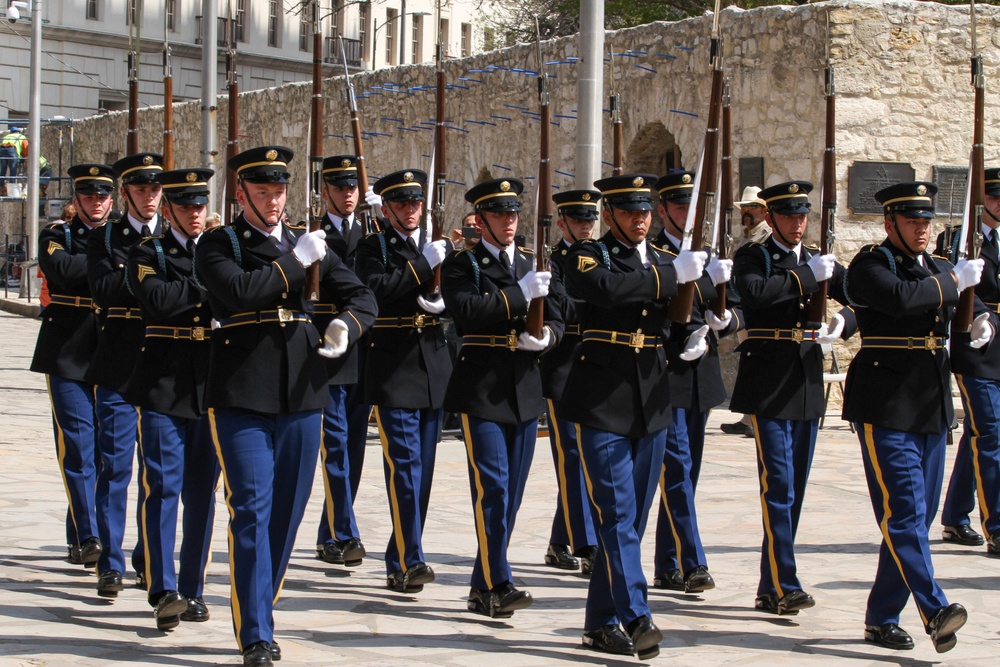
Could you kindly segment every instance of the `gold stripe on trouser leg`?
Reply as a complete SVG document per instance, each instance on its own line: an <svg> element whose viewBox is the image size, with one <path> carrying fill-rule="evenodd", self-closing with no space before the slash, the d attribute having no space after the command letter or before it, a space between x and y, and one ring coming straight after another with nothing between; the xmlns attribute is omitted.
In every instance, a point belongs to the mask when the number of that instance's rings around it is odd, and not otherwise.
<svg viewBox="0 0 1000 667"><path fill-rule="evenodd" d="M584 455L584 449L582 445L582 431L580 423L574 423L582 468L588 492L592 507L596 510L598 517L598 526L603 528L603 513L601 507L595 502L593 491L593 486ZM597 535L601 548L604 552L609 582L611 582L612 578L610 563L610 558L603 540L602 532L599 528Z"/></svg>
<svg viewBox="0 0 1000 667"><path fill-rule="evenodd" d="M756 415L750 415L752 423L761 470L759 481L760 485L760 499L764 528L768 538L768 560L772 578L772 583L775 588L776 594L779 599L785 595L780 583L778 567L775 552L773 533L765 495L769 488L768 479L768 474L763 453L762 441ZM793 484L792 480L788 479L789 486Z"/></svg>
<svg viewBox="0 0 1000 667"><path fill-rule="evenodd" d="M145 493L140 511L140 524L139 528L143 536L143 545L145 561L144 566L145 579L147 586L147 591L151 591L152 585L152 569L151 565L152 557L149 543L148 532L147 504L150 498L150 488L148 480L148 467L145 462L142 425L143 411L137 407L137 433L138 455L142 465L142 471L141 480ZM160 445L161 456L159 461L162 474L162 439ZM161 487L161 499L164 491ZM161 572L165 564L161 563Z"/></svg>
<svg viewBox="0 0 1000 667"><path fill-rule="evenodd" d="M976 494L981 513L981 524L984 532L988 537L990 533L987 527L987 522L992 516L990 510L992 509L987 502L982 477L979 456L979 439L981 435L977 417L973 410L963 375L955 374L962 396L967 418L971 428L970 443L976 486Z"/></svg>
<svg viewBox="0 0 1000 667"><path fill-rule="evenodd" d="M484 492L480 473L473 454L471 431L468 413L462 413L461 417L468 459L473 472L476 494L476 500L473 507L477 531L477 536L479 543L480 559L487 588L491 590L493 588L492 575L489 564L489 555L488 540L482 503Z"/></svg>
<svg viewBox="0 0 1000 667"><path fill-rule="evenodd" d="M882 496L883 517L879 523L879 527L888 548L896 564L901 577L908 588L910 587L890 535L888 529L888 522L892 515L890 507L890 497L877 456L873 434L873 424L863 423L864 444ZM925 626L927 625L928 621L918 604L918 611Z"/></svg>
<svg viewBox="0 0 1000 667"><path fill-rule="evenodd" d="M59 422L58 416L54 404L50 381L50 375L46 374L46 384L50 401L51 410L56 431L55 435L57 450L57 459L61 476L64 484L64 488L67 496L70 519L73 524L75 532L77 536L77 546L79 546L80 538L72 500L72 496L68 480L65 471L65 464L66 450L65 433Z"/></svg>
<svg viewBox="0 0 1000 667"><path fill-rule="evenodd" d="M207 414L209 420L211 435L220 465L225 487L225 500L230 516L230 520L227 530L231 587L231 605L237 643L240 651L244 649L241 638L242 614L236 584L236 579L234 561L234 551L235 541L231 526L235 516L235 511L231 503L232 492L222 454L220 442L218 435L214 408L209 408Z"/></svg>
<svg viewBox="0 0 1000 667"><path fill-rule="evenodd" d="M557 456L556 471L558 478L560 501L562 508L565 525L570 544L570 548L575 551L576 546L571 524L567 483L565 453L561 435L560 426L556 416L554 404L551 399L547 399L551 422L549 430L550 441L555 445Z"/></svg>
<svg viewBox="0 0 1000 667"><path fill-rule="evenodd" d="M390 456L388 436L382 424L379 406L374 406L374 413L385 461L389 471L388 492L390 504L390 510L393 527L393 536L397 549L401 571L405 574L408 568L405 562L405 542L402 529L401 518L396 488L396 478L397 472L395 463Z"/></svg>
<svg viewBox="0 0 1000 667"><path fill-rule="evenodd" d="M334 516L335 505L326 469L327 449L325 444L326 436L325 429L321 429L320 448L322 471L322 478L324 490L324 501L329 532L332 540L339 540L336 532Z"/></svg>
<svg viewBox="0 0 1000 667"><path fill-rule="evenodd" d="M665 476L666 468L665 464L661 463L660 485L661 495L661 501L666 515L668 519L675 546L675 555L678 568L684 573L682 561L682 545L680 537L676 529L674 518L671 511L667 493Z"/></svg>

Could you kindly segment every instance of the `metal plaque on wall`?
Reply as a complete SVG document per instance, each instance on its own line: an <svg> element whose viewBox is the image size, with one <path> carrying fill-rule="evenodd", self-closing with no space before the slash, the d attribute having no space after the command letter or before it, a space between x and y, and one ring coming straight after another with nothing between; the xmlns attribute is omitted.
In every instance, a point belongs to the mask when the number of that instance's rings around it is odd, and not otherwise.
<svg viewBox="0 0 1000 667"><path fill-rule="evenodd" d="M932 169L932 179L939 189L934 199L936 215L941 216L963 216L967 191L968 167L935 165Z"/></svg>
<svg viewBox="0 0 1000 667"><path fill-rule="evenodd" d="M739 160L739 190L738 197L742 196L742 192L746 187L753 186L764 188L764 157L741 157Z"/></svg>
<svg viewBox="0 0 1000 667"><path fill-rule="evenodd" d="M855 161L849 168L848 179L848 205L853 215L882 215L882 207L874 198L874 194L888 186L905 181L913 181L915 177L915 169L908 163L876 162Z"/></svg>

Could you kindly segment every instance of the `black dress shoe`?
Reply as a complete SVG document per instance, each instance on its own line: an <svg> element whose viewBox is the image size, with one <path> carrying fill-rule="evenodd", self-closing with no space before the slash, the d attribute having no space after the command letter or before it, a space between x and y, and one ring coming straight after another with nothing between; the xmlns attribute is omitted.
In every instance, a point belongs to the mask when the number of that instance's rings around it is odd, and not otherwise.
<svg viewBox="0 0 1000 667"><path fill-rule="evenodd" d="M180 614L180 619L186 622L204 622L210 619L210 615L209 610L201 597L195 597L187 599L187 609Z"/></svg>
<svg viewBox="0 0 1000 667"><path fill-rule="evenodd" d="M148 584L146 580L144 572L138 572L136 576L134 584L135 588L143 590L148 590Z"/></svg>
<svg viewBox="0 0 1000 667"><path fill-rule="evenodd" d="M674 569L662 574L654 575L653 583L654 588L678 591L685 591L686 589L683 575L679 569Z"/></svg>
<svg viewBox="0 0 1000 667"><path fill-rule="evenodd" d="M777 615L785 615L805 609L811 608L815 606L815 600L811 595L800 589L791 591L778 600L777 605Z"/></svg>
<svg viewBox="0 0 1000 667"><path fill-rule="evenodd" d="M261 641L252 644L244 650L242 655L244 667L269 667L273 665L273 661L270 646L268 642Z"/></svg>
<svg viewBox="0 0 1000 667"><path fill-rule="evenodd" d="M81 550L79 546L73 545L68 545L68 553L66 558L66 562L73 565L82 565L83 563L81 557Z"/></svg>
<svg viewBox="0 0 1000 667"><path fill-rule="evenodd" d="M898 625L894 623L879 625L866 625L864 637L866 642L872 643L893 650L909 650L914 648L914 643L910 635Z"/></svg>
<svg viewBox="0 0 1000 667"><path fill-rule="evenodd" d="M990 535L987 541L987 554L1000 555L1000 531L996 531Z"/></svg>
<svg viewBox="0 0 1000 667"><path fill-rule="evenodd" d="M281 660L282 655L280 647L276 641L272 641L270 645L270 651L272 660L276 662Z"/></svg>
<svg viewBox="0 0 1000 667"><path fill-rule="evenodd" d="M487 590L475 588L471 588L468 598L467 609L473 612L492 617L494 616L493 610L494 606L493 601L493 593Z"/></svg>
<svg viewBox="0 0 1000 667"><path fill-rule="evenodd" d="M533 603L533 599L530 593L526 591L521 591L514 587L512 583L507 582L494 587L492 592L495 609L494 617L509 617L514 611L523 609L529 607Z"/></svg>
<svg viewBox="0 0 1000 667"><path fill-rule="evenodd" d="M736 423L722 424L719 426L723 433L730 434L741 435L745 434L748 426L742 422L734 422Z"/></svg>
<svg viewBox="0 0 1000 667"><path fill-rule="evenodd" d="M956 526L944 526L942 533L943 540L966 546L981 546L984 542L984 538L978 533L968 524L963 524Z"/></svg>
<svg viewBox="0 0 1000 667"><path fill-rule="evenodd" d="M595 546L586 546L576 552L574 555L579 558L581 566L581 573L585 575L590 575L592 571L595 560L599 549Z"/></svg>
<svg viewBox="0 0 1000 667"><path fill-rule="evenodd" d="M346 567L354 567L361 564L363 559L367 554L364 546L359 538L352 538L345 541L341 541L337 545L340 549L342 553L343 563Z"/></svg>
<svg viewBox="0 0 1000 667"><path fill-rule="evenodd" d="M327 542L317 547L317 558L327 563L334 564L344 564L344 558L343 553L338 545L333 542Z"/></svg>
<svg viewBox="0 0 1000 667"><path fill-rule="evenodd" d="M954 603L938 611L931 619L928 625L929 633L936 652L943 653L952 649L957 643L956 632L966 623L968 616L966 609L960 604Z"/></svg>
<svg viewBox="0 0 1000 667"><path fill-rule="evenodd" d="M641 660L651 659L659 654L659 643L662 639L662 634L649 616L642 616L630 623L628 627L628 633L630 637L637 657Z"/></svg>
<svg viewBox="0 0 1000 667"><path fill-rule="evenodd" d="M185 597L181 595L176 591L169 590L161 594L155 605L153 614L157 621L158 628L165 629L168 627L174 627L179 624L179 615L188 609L188 602ZM161 620L165 620L169 618L171 624L161 628Z"/></svg>
<svg viewBox="0 0 1000 667"><path fill-rule="evenodd" d="M403 577L404 588L404 592L418 592L422 589L424 585L432 583L435 579L435 574L432 568L423 562L419 562L409 567Z"/></svg>
<svg viewBox="0 0 1000 667"><path fill-rule="evenodd" d="M97 594L102 597L115 598L119 592L123 590L122 574L115 570L110 570L100 574L97 585Z"/></svg>
<svg viewBox="0 0 1000 667"><path fill-rule="evenodd" d="M102 549L101 543L97 537L91 537L84 541L80 546L80 561L83 566L88 567L96 563L101 555Z"/></svg>
<svg viewBox="0 0 1000 667"><path fill-rule="evenodd" d="M578 570L580 566L580 561L570 553L568 546L559 544L549 544L544 560L546 565L565 570Z"/></svg>
<svg viewBox="0 0 1000 667"><path fill-rule="evenodd" d="M696 593L708 590L715 589L715 584L714 579L706 566L698 566L684 575L684 589L686 593Z"/></svg>
<svg viewBox="0 0 1000 667"><path fill-rule="evenodd" d="M584 632L582 642L584 646L596 651L618 655L631 655L635 652L632 640L616 624L602 627L595 630Z"/></svg>
<svg viewBox="0 0 1000 667"><path fill-rule="evenodd" d="M789 611L779 612L778 607L778 600L774 594L759 595L755 600L754 605L755 610L766 612L766 613L788 615L797 615L799 611Z"/></svg>

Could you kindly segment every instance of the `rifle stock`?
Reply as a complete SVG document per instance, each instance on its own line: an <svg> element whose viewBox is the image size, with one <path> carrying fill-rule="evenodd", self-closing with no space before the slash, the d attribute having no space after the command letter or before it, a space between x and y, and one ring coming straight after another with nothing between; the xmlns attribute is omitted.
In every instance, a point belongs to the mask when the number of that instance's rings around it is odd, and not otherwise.
<svg viewBox="0 0 1000 667"><path fill-rule="evenodd" d="M537 183L537 214L534 243L535 249L536 271L546 271L545 255L547 231L552 222L552 201L551 197L552 181L550 154L550 100L548 80L542 59L539 30L536 17L536 53L538 64L538 90L540 113L540 156ZM544 298L533 298L530 303L527 317L526 328L530 335L536 338L541 338L544 324Z"/></svg>
<svg viewBox="0 0 1000 667"><path fill-rule="evenodd" d="M309 232L321 229L323 210L322 192L323 136L322 46L322 36L320 26L319 0L313 0L313 47L310 149L309 155L310 171ZM320 278L320 262L315 262L307 270L305 293L309 301L315 302L319 300Z"/></svg>
<svg viewBox="0 0 1000 667"><path fill-rule="evenodd" d="M139 45L140 18L137 0L130 0L127 10L129 18L128 90L128 121L126 155L132 155L139 152L137 116L138 109Z"/></svg>
<svg viewBox="0 0 1000 667"><path fill-rule="evenodd" d="M439 41L436 56L437 65L436 74L436 105L434 147L434 172L431 176L434 180L433 201L429 202L432 207L432 223L431 240L436 241L444 238L445 208L444 188L447 177L445 108L447 86L444 68L444 43ZM440 264L434 268L434 274L427 286L427 294L435 297L440 294Z"/></svg>
<svg viewBox="0 0 1000 667"><path fill-rule="evenodd" d="M825 73L826 124L825 129L825 149L823 159L821 228L819 250L820 254L832 254L835 237L835 224L837 201L836 155L836 96L833 67L828 55L827 65ZM829 290L829 280L818 282L818 288L811 296L807 311L807 326L811 328L820 328L827 321L827 305Z"/></svg>
<svg viewBox="0 0 1000 667"><path fill-rule="evenodd" d="M723 258L728 258L731 250L732 232L733 182L731 128L731 101L728 80L723 80L721 142L722 149L720 187L719 219L716 225L714 243L718 255ZM727 285L723 283L715 286L716 296L709 305L717 317L722 317L727 307Z"/></svg>
<svg viewBox="0 0 1000 667"><path fill-rule="evenodd" d="M226 157L227 163L240 152L239 145L238 79L236 70L235 27L232 11L232 4L230 0L228 7L228 13L226 43L226 54L228 111ZM236 196L237 180L235 171L227 168L225 189L226 195L224 210L224 225L231 225L237 215L238 201Z"/></svg>
<svg viewBox="0 0 1000 667"><path fill-rule="evenodd" d="M610 114L612 125L613 151L612 158L612 176L624 174L623 155L623 124L621 116L621 98L616 85L615 69L613 47L609 52L611 79L611 89L609 103Z"/></svg>
<svg viewBox="0 0 1000 667"><path fill-rule="evenodd" d="M174 141L172 103L172 78L170 62L171 51L168 41L168 33L165 13L164 20L163 72L164 118L163 145L163 170L170 170L174 169Z"/></svg>

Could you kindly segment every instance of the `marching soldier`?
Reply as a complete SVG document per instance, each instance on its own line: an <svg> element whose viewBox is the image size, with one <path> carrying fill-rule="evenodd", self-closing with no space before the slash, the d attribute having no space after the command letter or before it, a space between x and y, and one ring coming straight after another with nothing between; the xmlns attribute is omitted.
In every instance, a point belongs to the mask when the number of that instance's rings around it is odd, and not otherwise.
<svg viewBox="0 0 1000 667"><path fill-rule="evenodd" d="M331 400L324 410L324 430L321 454L323 465L325 498L317 535L317 558L329 563L358 566L366 554L357 524L353 507L359 488L371 406L365 402L360 381L363 373L365 348L363 339L358 345L352 345L343 357L327 360ZM323 183L322 193L327 209L322 228L326 234L327 247L349 268L354 271L356 251L364 233L355 213L359 198L357 160L352 154L324 158L322 169ZM322 332L337 315L336 306L321 293L321 302L314 305L314 325Z"/></svg>
<svg viewBox="0 0 1000 667"><path fill-rule="evenodd" d="M878 191L874 198L883 205L886 238L881 244L864 247L852 261L848 274L848 290L854 303L862 339L861 348L848 369L843 416L856 424L873 510L882 535L878 567L867 605L865 640L892 649L913 649L913 638L899 626L899 616L911 592L936 652L947 652L958 642L955 633L967 621L967 612L960 604L949 604L933 573L927 535L940 499L946 436L953 414L949 383L948 329L961 291L980 282L984 260L963 260L954 265L926 253L937 188L933 183L903 182ZM995 332L981 301L970 333L956 333L956 347L967 346L966 356L986 347Z"/></svg>
<svg viewBox="0 0 1000 667"><path fill-rule="evenodd" d="M817 329L809 329L804 317L811 296L820 281L829 280L829 295L844 305L847 301L842 287L845 269L830 256L803 245L810 207L808 195L813 185L802 180L774 185L759 192L768 207L767 219L773 233L765 242L743 245L734 256L734 270L748 337L738 348L741 357L729 409L751 415L755 435L764 536L762 546L760 576L754 608L768 613L793 614L816 605L814 598L803 589L796 572L794 542L820 420L825 408L822 344L851 336L856 326L851 310L846 307Z"/></svg>
<svg viewBox="0 0 1000 667"><path fill-rule="evenodd" d="M128 398L139 410L139 452L144 497L140 514L140 530L145 536L145 579L158 630L173 628L181 621L207 621L210 615L202 597L215 513L215 491L220 471L207 420L201 417L208 369L212 318L205 291L195 282L192 274L195 246L205 227L211 169L183 169L158 173L156 180L164 189L164 213L171 226L163 236L146 239L129 251L128 282L140 305L146 333L138 362L129 384ZM174 563L179 498L184 506L179 576Z"/></svg>
<svg viewBox="0 0 1000 667"><path fill-rule="evenodd" d="M101 455L97 484L98 523L103 550L97 565L98 576L97 591L99 596L113 598L123 589L122 578L126 563L122 547L137 431L137 411L125 398L129 379L137 363L144 336L144 326L138 302L126 285L126 267L129 250L143 239L163 235L164 229L158 212L163 188L155 179L162 170L162 156L150 153L137 153L117 161L113 166L120 180L120 192L127 211L121 219L108 221L99 232L91 234L88 243L88 277L95 302L105 316L98 345L86 379L96 385L97 413L99 422L98 439ZM143 537L140 531L139 542L133 552L132 563L137 573L137 585L144 588ZM138 504L142 503L142 488L140 484Z"/></svg>
<svg viewBox="0 0 1000 667"><path fill-rule="evenodd" d="M539 353L551 347L562 333L561 315L556 304L546 304L542 337L536 338L525 330L529 301L547 296L551 273L534 271L532 251L514 245L523 184L519 179L490 179L470 189L464 197L475 207L483 239L473 249L455 252L444 261L441 273L443 298L463 342L445 396L444 409L461 415L467 455L478 546L467 607L470 611L503 619L534 602L529 592L518 590L513 584L507 549L533 456L538 417L545 408L538 364Z"/></svg>
<svg viewBox="0 0 1000 667"><path fill-rule="evenodd" d="M982 545L984 539L969 526L969 513L974 509L974 497L978 499L983 530L986 536L987 553L1000 556L1000 424L994 408L1000 404L1000 347L992 345L976 349L971 346L968 333L955 332L952 339L952 368L961 391L965 415L964 430L955 455L955 463L942 512L944 539L972 546ZM983 278L976 286L976 294L992 313L1000 313L1000 203L1000 167L985 170L984 214L982 231L984 240L980 257L984 260ZM946 521L944 516L946 512L950 515Z"/></svg>
<svg viewBox="0 0 1000 667"><path fill-rule="evenodd" d="M90 233L105 223L112 207L116 174L109 165L79 164L69 168L77 214L71 221L51 224L39 235L39 264L48 282L51 300L42 313L42 322L30 370L45 374L52 407L57 457L68 496L66 527L69 563L91 566L97 562L102 549L98 534L95 497L98 450L94 386L85 378L98 341L99 321L87 278L87 244Z"/></svg>
<svg viewBox="0 0 1000 667"><path fill-rule="evenodd" d="M565 265L570 248L578 241L590 239L598 216L601 193L595 190L567 190L553 195L558 215L555 222L564 237L551 249L550 264L553 280L550 286L553 297L560 305L566 331L557 346L541 358L543 392L547 400L549 436L559 493L545 559L546 564L560 569L573 570L581 569L584 574L590 574L597 551L597 540L581 466L575 426L560 416L557 406L560 402L575 350L580 341L580 325L576 302L565 293Z"/></svg>
<svg viewBox="0 0 1000 667"><path fill-rule="evenodd" d="M654 175L632 174L601 179L594 184L603 194L603 219L610 231L597 241L576 243L566 259L566 287L570 296L579 300L581 337L558 409L563 419L575 422L583 469L596 517L601 546L593 566L587 601L583 644L597 651L648 658L657 656L662 635L651 617L641 559L640 544L664 455L665 431L671 420L667 362L663 346L667 301L677 293L677 285L701 276L706 254L687 251L675 258L645 241L652 218Z"/></svg>
<svg viewBox="0 0 1000 667"><path fill-rule="evenodd" d="M330 400L327 371L319 356L341 357L372 323L376 308L372 294L334 254L327 252L323 230L305 233L280 223L286 202L290 148L265 146L244 151L228 160L238 178L237 198L243 210L232 226L215 228L200 239L195 260L196 276L208 292L211 309L221 325L213 332L205 405L226 484L226 499L230 514L229 532L234 631L246 666L265 666L281 656L274 638L273 610L313 481L322 432L322 410ZM306 268L318 262L322 288L339 312L321 335L309 317L310 304L305 293Z"/></svg>
<svg viewBox="0 0 1000 667"><path fill-rule="evenodd" d="M665 453L660 475L661 499L657 520L654 565L654 587L696 593L715 588L715 582L709 571L697 524L694 499L704 448L706 423L710 409L725 401L726 391L722 380L717 339L738 329L740 319L727 309L723 319L717 318L708 305L716 296L716 285L728 281L732 266L732 260L713 258L696 284L695 302L689 323L670 323L666 345L672 421L667 428ZM659 179L655 186L660 198L658 212L665 225L655 244L675 255L680 252L686 219L694 190L694 172L675 172Z"/></svg>
<svg viewBox="0 0 1000 667"><path fill-rule="evenodd" d="M357 274L374 292L379 305L379 315L369 335L370 351L364 381L366 402L373 404L383 450L385 479L393 530L386 549L387 587L398 592L414 593L435 580L433 569L426 564L421 541L427 513L437 445L443 413L442 406L452 365L438 314L444 309L439 298L434 305L422 296L449 248L447 240L430 241L421 227L427 175L416 169L393 172L376 181L373 191L383 199L382 211L389 223L385 230L365 237L357 252Z"/></svg>

